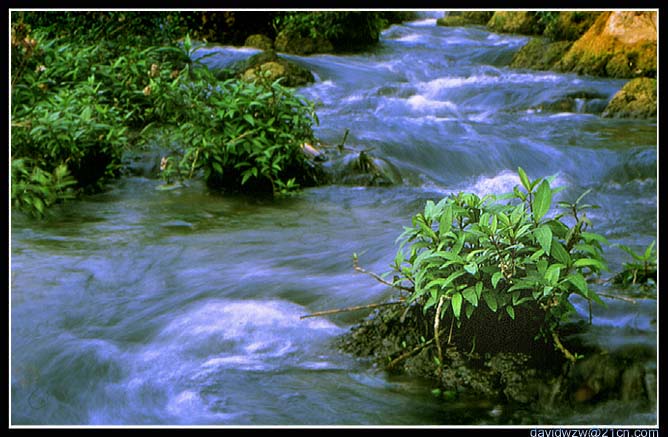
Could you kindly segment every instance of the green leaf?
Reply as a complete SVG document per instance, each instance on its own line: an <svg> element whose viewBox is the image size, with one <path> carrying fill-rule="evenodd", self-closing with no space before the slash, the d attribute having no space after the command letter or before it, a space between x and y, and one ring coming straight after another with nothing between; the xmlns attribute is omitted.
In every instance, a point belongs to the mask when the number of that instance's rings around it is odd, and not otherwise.
<svg viewBox="0 0 668 437"><path fill-rule="evenodd" d="M461 293L457 292L453 295L452 296L451 300L451 304L453 311L453 312L456 318L459 319L461 310L462 303L463 299Z"/></svg>
<svg viewBox="0 0 668 437"><path fill-rule="evenodd" d="M439 234L442 239L446 233L450 231L452 225L453 215L453 211L452 206L449 202L446 206L444 211L440 219L439 226Z"/></svg>
<svg viewBox="0 0 668 437"><path fill-rule="evenodd" d="M478 272L478 267L476 263L472 262L470 263L465 265L464 268L469 274L474 275Z"/></svg>
<svg viewBox="0 0 668 437"><path fill-rule="evenodd" d="M577 259L573 264L574 267L593 267L599 270L607 270L607 268L604 264L597 260L589 258L580 258L582 259Z"/></svg>
<svg viewBox="0 0 668 437"><path fill-rule="evenodd" d="M561 263L567 266L571 265L571 257L561 243L554 239L551 248L551 253L554 258Z"/></svg>
<svg viewBox="0 0 668 437"><path fill-rule="evenodd" d="M493 288L496 288L498 283L501 278L503 278L503 273L500 271L496 271L492 276L491 281Z"/></svg>
<svg viewBox="0 0 668 437"><path fill-rule="evenodd" d="M524 170L520 167L518 167L518 174L520 178L520 180L522 184L527 191L531 190L530 186L531 187L528 176L527 175Z"/></svg>
<svg viewBox="0 0 668 437"><path fill-rule="evenodd" d="M551 247L552 241L552 232L550 227L546 225L542 225L534 229L534 234L545 253L549 255Z"/></svg>
<svg viewBox="0 0 668 437"><path fill-rule="evenodd" d="M650 260L652 252L653 249L656 242L655 239L646 249L644 253L644 260Z"/></svg>
<svg viewBox="0 0 668 437"><path fill-rule="evenodd" d="M475 307L477 307L478 303L478 296L474 287L468 287L462 292L462 296L470 303Z"/></svg>
<svg viewBox="0 0 668 437"><path fill-rule="evenodd" d="M512 319L514 320L515 319L515 315L514 308L511 306L507 306L505 307L506 311L511 318Z"/></svg>
<svg viewBox="0 0 668 437"><path fill-rule="evenodd" d="M535 222L537 222L548 212L551 205L552 197L552 192L548 183L545 179L539 186L537 190L533 199L532 206L532 210Z"/></svg>
<svg viewBox="0 0 668 437"><path fill-rule="evenodd" d="M588 297L589 292L589 288L587 283L583 275L578 272L570 274L566 277L566 280L576 287L579 291L582 296Z"/></svg>
<svg viewBox="0 0 668 437"><path fill-rule="evenodd" d="M496 298L495 294L491 293L487 293L483 295L485 300L485 301L490 309L494 312L496 312L498 307Z"/></svg>

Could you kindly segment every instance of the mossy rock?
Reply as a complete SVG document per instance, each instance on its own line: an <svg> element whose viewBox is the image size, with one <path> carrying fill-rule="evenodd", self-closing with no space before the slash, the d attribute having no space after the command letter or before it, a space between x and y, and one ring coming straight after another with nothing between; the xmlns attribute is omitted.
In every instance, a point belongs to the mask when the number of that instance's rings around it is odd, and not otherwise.
<svg viewBox="0 0 668 437"><path fill-rule="evenodd" d="M275 51L276 50L280 52L298 55L307 55L317 53L324 53L331 52L335 49L330 41L322 37L318 37L314 38L302 36L297 32L285 29L281 31L277 36L274 42Z"/></svg>
<svg viewBox="0 0 668 437"><path fill-rule="evenodd" d="M246 81L252 81L258 78L259 73L267 75L270 81L274 81L279 78L284 78L281 84L288 87L293 87L302 86L314 82L315 78L311 71L293 62L279 57L274 51L268 50L252 56L238 67L236 75Z"/></svg>
<svg viewBox="0 0 668 437"><path fill-rule="evenodd" d="M575 41L581 37L595 22L601 12L571 11L563 11L558 13L557 17L546 25L544 32L544 36L555 41Z"/></svg>
<svg viewBox="0 0 668 437"><path fill-rule="evenodd" d="M572 45L570 41L560 41L552 42L547 39L537 37L532 39L515 54L510 64L510 68L525 68L539 70L547 70L552 69L555 64L560 60Z"/></svg>
<svg viewBox="0 0 668 437"><path fill-rule="evenodd" d="M256 48L264 51L273 49L273 43L272 39L267 36L263 34L254 34L247 37L244 43L244 46L249 47Z"/></svg>
<svg viewBox="0 0 668 437"><path fill-rule="evenodd" d="M453 11L441 18L437 19L437 25L444 26L450 26L454 27L458 26L481 25L486 25L490 18L494 15L494 11Z"/></svg>
<svg viewBox="0 0 668 437"><path fill-rule="evenodd" d="M657 66L657 41L656 12L643 12L625 11L623 12L609 12L601 13L588 31L574 43L560 62L555 65L555 69L565 72L617 78L655 77Z"/></svg>
<svg viewBox="0 0 668 437"><path fill-rule="evenodd" d="M545 27L540 22L539 18L536 12L524 11L496 11L492 16L487 23L487 28L491 31L501 33L509 33L529 35L541 35Z"/></svg>
<svg viewBox="0 0 668 437"><path fill-rule="evenodd" d="M657 115L657 83L656 79L648 78L637 78L631 80L619 91L615 94L604 111L602 116L612 118L655 118Z"/></svg>

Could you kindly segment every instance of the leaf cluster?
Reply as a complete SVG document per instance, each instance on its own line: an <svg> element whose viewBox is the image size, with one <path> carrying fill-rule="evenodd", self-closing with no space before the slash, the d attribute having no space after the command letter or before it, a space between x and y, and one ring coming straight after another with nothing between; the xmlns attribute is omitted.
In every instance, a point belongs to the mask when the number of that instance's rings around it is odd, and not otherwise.
<svg viewBox="0 0 668 437"><path fill-rule="evenodd" d="M171 140L178 145L166 159L163 174L168 181L173 177L187 179L201 174L209 186L233 190L256 190L276 194L287 193L308 182L309 165L301 148L304 143L313 140L312 125L318 121L313 104L280 83L281 78L272 82L261 76L254 83L234 79L218 82L204 65L186 64L176 76L167 69L163 69L149 82L152 118L160 121L154 127L172 126ZM186 38L184 50L191 50L191 42Z"/></svg>
<svg viewBox="0 0 668 437"><path fill-rule="evenodd" d="M394 285L412 290L407 300L422 306L424 312L442 302L446 303L439 317L450 314L460 327L467 322L475 325L476 315L483 305L502 318L515 319L517 312L538 308L544 315L539 331L548 338L574 309L568 298L574 293L602 305L601 298L589 287L588 279L608 269L602 253L602 244L607 244L605 237L589 230L591 223L586 216L586 209L594 206L582 204L582 196L573 203L559 202L558 206L565 211L550 216L553 197L561 188L550 188L551 177L530 180L522 168L517 168L521 183L511 193L499 196L491 194L481 197L473 193L452 194L438 202L428 201L423 211L414 216L410 227L406 227L397 240L400 244L392 268L395 275Z"/></svg>

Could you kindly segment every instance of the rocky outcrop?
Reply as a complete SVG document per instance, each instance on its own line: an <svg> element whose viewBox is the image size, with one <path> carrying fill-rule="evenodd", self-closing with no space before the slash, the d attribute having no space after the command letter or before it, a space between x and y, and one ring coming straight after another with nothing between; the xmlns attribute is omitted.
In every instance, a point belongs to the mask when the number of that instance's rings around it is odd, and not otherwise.
<svg viewBox="0 0 668 437"><path fill-rule="evenodd" d="M620 118L655 118L657 115L657 83L656 79L648 78L638 78L630 80L620 91L615 94L607 106L602 115L603 117Z"/></svg>
<svg viewBox="0 0 668 437"><path fill-rule="evenodd" d="M496 11L492 16L487 23L487 28L493 32L504 33L512 33L530 35L541 35L545 27L540 22L539 17L536 12L522 11Z"/></svg>
<svg viewBox="0 0 668 437"><path fill-rule="evenodd" d="M657 59L657 16L655 11L647 12L633 11L603 12L591 27L581 38L576 41L562 59L555 67L558 71L617 78L656 77Z"/></svg>
<svg viewBox="0 0 668 437"><path fill-rule="evenodd" d="M444 26L456 26L479 25L486 25L495 12L492 11L453 11L448 13L443 17L437 19L437 25Z"/></svg>
<svg viewBox="0 0 668 437"><path fill-rule="evenodd" d="M595 22L601 12L589 11L562 11L549 16L549 19L544 19L545 25L544 36L554 41L575 41L581 37Z"/></svg>
<svg viewBox="0 0 668 437"><path fill-rule="evenodd" d="M269 50L273 50L274 46L272 39L267 36L263 34L254 34L247 37L244 43L244 46L249 47L256 48L264 51Z"/></svg>
<svg viewBox="0 0 668 437"><path fill-rule="evenodd" d="M287 29L280 32L277 36L274 42L275 49L280 52L301 55L307 55L317 53L322 53L331 52L335 49L330 41L322 37L318 37L314 38L302 36L300 33L292 30Z"/></svg>
<svg viewBox="0 0 668 437"><path fill-rule="evenodd" d="M310 83L314 83L315 79L311 71L293 62L280 57L273 50L268 50L252 56L245 61L235 66L232 70L232 75L240 78L246 81L254 81L261 75L267 75L268 81L274 81L279 78L283 78L282 85L289 87L303 86Z"/></svg>
<svg viewBox="0 0 668 437"><path fill-rule="evenodd" d="M475 400L491 405L500 404L522 405L521 411L540 414L553 409L571 408L578 409L604 402L632 402L650 410L656 401L656 382L655 349L644 346L623 347L617 350L603 350L596 346L579 344L574 348L585 353L585 357L572 364L557 352L541 342L535 342L532 348L523 351L519 346L527 339L514 339L515 334L523 335L521 330L501 331L499 335L511 335L507 347L499 347L497 343L484 345L479 342L465 349L454 344L444 344L442 348L443 366L440 376L435 358L437 353L433 344L420 337L419 333L426 321L419 306L407 307L391 304L375 311L345 334L338 338L338 347L344 352L371 360L374 366L383 370L429 380L439 388L437 393L448 402L455 399L461 402ZM563 328L564 342L577 343L577 335L588 328L583 324L575 324Z"/></svg>
<svg viewBox="0 0 668 437"><path fill-rule="evenodd" d="M543 37L532 38L532 39L515 54L510 64L510 68L523 68L541 70L551 70L560 61L573 43L569 41L552 41Z"/></svg>

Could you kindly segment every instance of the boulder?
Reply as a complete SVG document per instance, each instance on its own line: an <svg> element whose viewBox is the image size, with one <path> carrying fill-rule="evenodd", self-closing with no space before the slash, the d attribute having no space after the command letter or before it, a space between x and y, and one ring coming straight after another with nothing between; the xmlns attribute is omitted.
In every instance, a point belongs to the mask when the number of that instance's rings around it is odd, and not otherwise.
<svg viewBox="0 0 668 437"><path fill-rule="evenodd" d="M572 45L571 41L557 41L553 42L545 38L536 37L532 39L515 54L510 64L510 68L525 68L539 70L549 70L553 68L555 64L559 62Z"/></svg>
<svg viewBox="0 0 668 437"><path fill-rule="evenodd" d="M267 36L263 34L254 34L247 37L244 43L244 46L249 47L256 48L264 51L273 49L273 41Z"/></svg>
<svg viewBox="0 0 668 437"><path fill-rule="evenodd" d="M496 11L492 16L487 23L487 28L491 31L501 33L510 33L530 35L537 35L542 34L544 27L540 22L539 18L536 12L522 11Z"/></svg>
<svg viewBox="0 0 668 437"><path fill-rule="evenodd" d="M619 91L615 94L603 112L602 116L612 118L655 118L657 115L657 83L656 79L648 78L637 78L631 80Z"/></svg>
<svg viewBox="0 0 668 437"><path fill-rule="evenodd" d="M269 81L274 81L279 78L283 78L282 85L289 87L293 87L302 86L314 82L315 79L311 71L293 62L280 57L273 50L268 50L252 56L240 65L236 67L236 76L246 81L255 81L259 76L259 74L268 74Z"/></svg>
<svg viewBox="0 0 668 437"><path fill-rule="evenodd" d="M585 34L574 43L560 62L555 66L558 71L619 78L648 77L655 77L657 66L657 17L656 12L627 11L603 12Z"/></svg>
<svg viewBox="0 0 668 437"><path fill-rule="evenodd" d="M601 12L569 11L561 11L551 20L547 22L544 32L544 36L554 41L575 41L581 37L595 22Z"/></svg>
<svg viewBox="0 0 668 437"><path fill-rule="evenodd" d="M494 11L453 11L446 14L444 17L437 19L437 25L446 26L456 26L479 25L486 25L490 18L494 15Z"/></svg>
<svg viewBox="0 0 668 437"><path fill-rule="evenodd" d="M330 41L322 37L318 37L314 38L302 36L298 32L287 29L285 29L278 34L274 42L274 46L277 51L291 54L302 55L307 55L315 53L319 53L332 52L334 48Z"/></svg>

